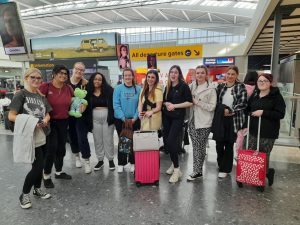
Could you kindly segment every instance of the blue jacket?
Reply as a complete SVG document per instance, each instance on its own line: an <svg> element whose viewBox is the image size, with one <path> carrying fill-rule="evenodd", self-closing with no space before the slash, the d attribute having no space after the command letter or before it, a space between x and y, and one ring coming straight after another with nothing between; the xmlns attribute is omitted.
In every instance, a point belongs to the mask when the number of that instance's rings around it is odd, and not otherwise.
<svg viewBox="0 0 300 225"><path fill-rule="evenodd" d="M120 119L123 121L126 119L132 118L137 119L138 117L138 107L139 97L141 89L139 86L134 86L128 87L123 84L119 84L115 89L113 95L113 104L114 114L115 118Z"/></svg>

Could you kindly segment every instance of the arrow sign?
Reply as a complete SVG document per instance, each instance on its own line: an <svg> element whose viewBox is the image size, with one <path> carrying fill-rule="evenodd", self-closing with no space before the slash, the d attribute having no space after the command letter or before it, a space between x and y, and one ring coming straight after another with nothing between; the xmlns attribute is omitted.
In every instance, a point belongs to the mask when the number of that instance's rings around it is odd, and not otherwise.
<svg viewBox="0 0 300 225"><path fill-rule="evenodd" d="M200 55L200 51L194 50L196 56L199 56Z"/></svg>

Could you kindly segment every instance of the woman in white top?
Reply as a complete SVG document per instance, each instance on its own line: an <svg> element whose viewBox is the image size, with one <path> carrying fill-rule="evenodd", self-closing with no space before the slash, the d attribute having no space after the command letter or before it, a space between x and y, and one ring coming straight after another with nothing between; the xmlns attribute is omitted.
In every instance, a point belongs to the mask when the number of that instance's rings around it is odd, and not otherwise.
<svg viewBox="0 0 300 225"><path fill-rule="evenodd" d="M215 88L209 84L208 79L208 70L206 66L202 65L197 67L196 70L195 80L191 83L190 87L193 98L193 107L191 108L189 122L189 131L192 142L193 150L193 173L188 176L187 180L192 181L196 179L202 177L202 168L206 153L206 145L211 128L215 107L216 107L217 97Z"/></svg>

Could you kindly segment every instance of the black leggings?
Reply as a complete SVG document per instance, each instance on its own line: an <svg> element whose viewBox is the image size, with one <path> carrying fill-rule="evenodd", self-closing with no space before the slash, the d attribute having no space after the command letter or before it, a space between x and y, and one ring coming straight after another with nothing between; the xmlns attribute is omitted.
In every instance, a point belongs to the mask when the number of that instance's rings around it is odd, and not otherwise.
<svg viewBox="0 0 300 225"><path fill-rule="evenodd" d="M35 148L35 159L33 163L32 164L32 168L27 175L24 182L23 188L23 192L24 194L28 194L31 190L32 186L34 186L34 188L40 188L42 179L43 171L44 157L45 145Z"/></svg>
<svg viewBox="0 0 300 225"><path fill-rule="evenodd" d="M179 168L178 156L179 151L180 153L181 147L181 143L182 139L181 137L183 128L184 120L185 119L174 119L164 115L162 120L163 124L163 139L166 150L170 153L170 157L172 162L173 162L175 168Z"/></svg>
<svg viewBox="0 0 300 225"><path fill-rule="evenodd" d="M47 174L51 174L51 172L53 164L55 165L55 168L57 172L61 172L62 170L63 164L63 160L66 153L66 143L67 135L68 119L62 119L60 120L51 120L50 123L51 129L51 133L47 136L46 147L46 156L44 169L44 173Z"/></svg>

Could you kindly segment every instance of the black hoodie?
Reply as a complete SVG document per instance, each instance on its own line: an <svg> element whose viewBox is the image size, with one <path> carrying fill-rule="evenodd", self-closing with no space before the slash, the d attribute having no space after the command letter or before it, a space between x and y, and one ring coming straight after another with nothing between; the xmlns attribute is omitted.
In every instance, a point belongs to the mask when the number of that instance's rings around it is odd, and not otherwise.
<svg viewBox="0 0 300 225"><path fill-rule="evenodd" d="M248 102L247 112L251 113L252 112L258 110L264 110L261 118L261 128L260 137L263 138L277 139L279 134L280 124L280 119L283 119L285 115L285 110L286 106L282 96L278 88L276 87L271 87L269 94L261 98L259 96L260 91L256 89L249 99ZM251 117L250 122L250 134L257 137L258 125L258 117Z"/></svg>

